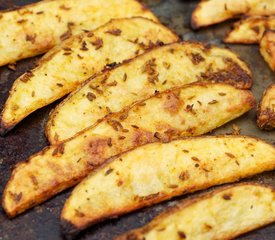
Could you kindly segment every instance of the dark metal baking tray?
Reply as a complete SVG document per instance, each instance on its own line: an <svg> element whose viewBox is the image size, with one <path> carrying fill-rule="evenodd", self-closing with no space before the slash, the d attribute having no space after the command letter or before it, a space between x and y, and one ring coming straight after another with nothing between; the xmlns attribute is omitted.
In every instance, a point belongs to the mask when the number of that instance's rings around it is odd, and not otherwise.
<svg viewBox="0 0 275 240"><path fill-rule="evenodd" d="M11 220L7 218L3 210L0 207L0 240L12 240L16 239L25 240L59 240L63 238L60 229L60 212L64 202L70 193L69 190ZM44 148L48 144L44 135L44 126L50 111L56 104L55 103L32 114L23 121L5 137L0 137L0 194L2 194L5 185L8 180L11 170L16 163L26 159L32 154ZM198 1L162 0L147 0L146 3L153 10L163 23L175 30L184 40L196 40L221 46L225 46L221 40L229 28L233 21L230 21L195 32L190 29L190 17L193 10ZM100 240L111 239L115 236L128 230L144 225L164 209L189 196L183 196L167 202L163 203L128 214L117 219L109 220L91 227L77 238L80 240L88 239L93 240ZM254 45L249 46L239 45L229 45L227 46L240 55L242 59L249 64L253 72L254 80L253 92L258 100L266 87L273 82L275 84L275 74L271 72L259 53L258 47ZM232 130L232 123L237 124L241 129L242 134L259 137L271 143L275 144L275 132L264 132L259 130L255 123L255 110L251 112L219 129L210 134L230 133ZM16 72L4 67L0 68L0 109L2 108L14 80L24 72L32 67L38 57L17 62ZM271 240L275 239L275 223L240 237L237 239L250 240ZM262 182L275 185L275 172L264 173L251 179L258 182ZM10 1L0 0L0 9L4 9L15 6L12 4L21 5L37 1L31 0L18 0Z"/></svg>

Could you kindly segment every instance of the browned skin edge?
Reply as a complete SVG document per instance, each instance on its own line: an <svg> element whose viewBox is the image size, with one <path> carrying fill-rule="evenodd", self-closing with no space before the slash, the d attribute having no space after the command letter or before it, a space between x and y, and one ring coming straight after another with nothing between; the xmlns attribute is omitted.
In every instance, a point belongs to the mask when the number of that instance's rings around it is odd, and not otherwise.
<svg viewBox="0 0 275 240"><path fill-rule="evenodd" d="M274 126L271 125L271 122L272 120L275 121L275 111L273 111L270 109L262 109L262 107L263 101L266 95L267 95L269 90L271 90L272 87L275 87L275 84L271 84L264 92L260 102L257 109L257 124L260 129L265 130L270 130L274 129ZM267 118L263 120L262 117L266 117Z"/></svg>
<svg viewBox="0 0 275 240"><path fill-rule="evenodd" d="M142 234L147 232L151 230L154 226L152 226L151 222L161 218L163 218L177 212L178 211L186 208L193 204L212 197L213 196L223 191L234 188L234 187L243 186L257 186L271 189L274 193L275 189L273 186L266 184L262 184L255 182L244 182L242 183L236 183L228 185L229 184L227 184L205 193L200 193L196 196L191 196L190 198L186 199L183 200L176 205L165 210L154 218L153 220L143 227L132 230L115 238L114 240L125 240L129 239L127 237L133 236L134 237L138 237L138 234ZM252 229L248 230L243 231L237 235L231 236L233 237L237 237L249 231L254 230ZM260 225L263 226L265 225Z"/></svg>
<svg viewBox="0 0 275 240"><path fill-rule="evenodd" d="M132 209L120 209L115 213L111 215L109 214L102 215L99 219L91 221L80 227L75 225L71 222L65 219L64 220L61 214L61 225L63 230L62 231L66 237L73 238L77 235L83 230L95 224L103 221L107 219L116 218L127 213L135 211L143 208L144 207L148 207L161 202L170 200L176 196L170 197L168 197L164 195L160 195L155 199L151 199L138 205L138 207L134 206L134 208ZM216 184L218 185L209 184L205 184L196 189L192 185L181 194L177 196L181 196L188 193L192 193L198 191L210 188L211 187L221 185L226 183ZM213 138L213 136L203 136L205 137L199 136L201 137L186 137L175 139L174 138L171 142L182 139L183 140L188 139L209 138ZM222 137L229 138L241 138L239 137L241 136L231 135L221 135L217 136L214 136L214 138L224 138ZM246 138L251 138L260 141L269 145L273 147L273 145L268 143L265 141L255 137L244 136L242 135L241 137ZM248 178L254 175L248 175L244 177L241 177L239 180ZM231 182L227 182L228 184ZM149 144L144 144L147 145Z"/></svg>
<svg viewBox="0 0 275 240"><path fill-rule="evenodd" d="M142 58L143 56L149 52L154 51L164 46L157 46L152 49L150 49L142 54L139 55L131 59L124 60L123 62L116 65L113 68L109 69L105 69L101 72L96 74L80 84L77 90L71 93L60 103L50 112L48 121L46 124L45 131L45 135L48 140L50 135L49 130L47 126L51 123L52 119L55 115L51 114L56 111L61 107L68 101L73 97L73 95L81 90L81 88L93 79L99 76L108 72L112 73L111 72L115 69L123 65L126 65L138 58ZM234 52L233 52L239 60L243 62L246 66L248 68L249 72L247 72L242 68L239 69L240 73L240 75L238 79L234 79L229 81L223 81L222 79L216 78L218 79L213 79L212 81L218 83L228 83L239 89L249 89L251 88L253 84L253 80L252 73L248 65L241 59L239 55ZM193 44L201 46L207 51L214 47L217 48L222 48L211 44L207 44L197 41L178 41L180 42L168 43L170 44L165 44L165 46L171 46L179 44ZM1 135L1 125L0 127L0 137ZM1 122L1 114L0 116L0 124ZM187 84L188 87L191 84ZM238 82L237 80L242 80ZM227 50L229 49L223 48ZM244 72L246 73L244 76ZM207 81L211 82L211 80ZM231 51L230 48L229 51ZM56 144L55 142L54 145Z"/></svg>
<svg viewBox="0 0 275 240"><path fill-rule="evenodd" d="M3 111L6 107L7 103L7 101L6 101L3 107L2 112L0 115L0 136L4 136L18 124L19 122L15 124L8 124L3 121ZM181 39L176 33L175 31L168 28L169 27L163 24L157 19L158 21L156 22L150 19L147 19L143 17L132 17L130 18L119 18L122 19L127 19L140 18L145 19L152 22L162 25L167 31L171 32L174 36L178 38L176 42L179 42ZM41 65L50 60L55 54L55 52L52 52L54 53L46 58L43 58L43 57L37 62L36 66L32 69L30 70L33 70L41 67ZM101 74L101 72L89 78L84 82L79 85L79 86L83 86L87 81L96 76ZM100 28L106 26L108 23L113 21L113 19L110 20L110 21L103 25L91 31L95 31ZM117 64L117 65L111 68L110 70L121 65L122 64ZM131 59L126 60L122 63L130 62ZM105 68L102 72L102 73L108 71L108 69ZM144 54L149 51L151 50L149 48L147 51L142 54ZM133 59L140 56L140 55L135 56ZM36 3L34 4L29 4L32 5L38 4ZM47 132L45 132L45 133L47 137ZM20 122L23 120L24 120L23 118ZM144 7L144 4L140 4L143 5ZM32 111L35 112L36 110ZM48 106L50 104L49 102ZM29 116L31 114L30 112Z"/></svg>
<svg viewBox="0 0 275 240"><path fill-rule="evenodd" d="M28 209L33 207L47 200L62 191L77 184L79 182L89 174L95 168L87 169L87 172L83 173L79 178L70 180L69 182L62 182L55 186L54 190L48 191L43 192L36 202L34 202L29 205L22 205L17 209L12 212L9 212L2 199L2 206L5 211L10 218L12 218ZM60 144L68 142L73 139L80 135L89 129L91 129L103 121L111 118L120 116L121 112L129 111L136 105L140 104L145 101L157 95L165 94L173 91L177 89L182 89L197 85L204 86L210 85L213 83L201 82L194 82L196 83L191 83L180 87L176 87L150 96L146 99L136 102L132 105L126 107L119 112L111 114L106 116L102 119L92 126L85 129L78 133L74 136L64 141ZM15 168L22 164L28 163L30 159L42 154L50 148L49 146L41 151L29 157L28 160L20 162L16 164ZM3 195L3 199L5 198L9 184L9 182L13 179L16 172L12 171L10 178L4 190ZM254 108L256 104L256 101L253 95L251 95L251 98L247 99L249 104L250 104L251 108ZM108 162L121 155L122 153L118 154L110 158L105 160L99 168ZM146 144L141 145L133 146L133 148L125 151L124 153L128 152L138 147L145 145ZM222 85L229 85L231 84L219 83ZM155 139L155 142L162 141L158 139ZM177 139L185 139L184 137L176 138ZM147 144L151 143L150 140ZM248 89L247 91L251 92Z"/></svg>

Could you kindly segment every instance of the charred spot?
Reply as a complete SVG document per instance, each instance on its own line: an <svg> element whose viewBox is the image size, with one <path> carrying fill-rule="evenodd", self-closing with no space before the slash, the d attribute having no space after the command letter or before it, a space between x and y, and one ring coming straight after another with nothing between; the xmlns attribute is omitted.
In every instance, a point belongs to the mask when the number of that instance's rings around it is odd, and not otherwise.
<svg viewBox="0 0 275 240"><path fill-rule="evenodd" d="M64 85L60 83L56 83L57 86L59 87L63 87Z"/></svg>
<svg viewBox="0 0 275 240"><path fill-rule="evenodd" d="M193 114L197 114L196 113L194 109L194 104L190 104L192 105L187 105L185 109L186 112L189 112Z"/></svg>
<svg viewBox="0 0 275 240"><path fill-rule="evenodd" d="M112 138L109 138L107 143L109 147L110 147L114 146L112 144Z"/></svg>
<svg viewBox="0 0 275 240"><path fill-rule="evenodd" d="M128 77L126 73L124 73L123 77L123 81L126 82L127 78Z"/></svg>
<svg viewBox="0 0 275 240"><path fill-rule="evenodd" d="M154 137L158 139L159 140L161 140L161 134L159 132L155 132L154 135Z"/></svg>
<svg viewBox="0 0 275 240"><path fill-rule="evenodd" d="M204 81L228 83L231 84L236 87L241 88L247 88L251 87L251 83L252 83L251 77L248 72L247 72L239 65L231 59L229 58L225 58L224 61L226 65L227 66L223 69L218 69L217 71L213 71L212 67L210 66L206 72L202 73L201 74L198 79L200 81Z"/></svg>
<svg viewBox="0 0 275 240"><path fill-rule="evenodd" d="M164 107L165 111L169 112L172 115L177 114L179 111L182 105L182 101L180 100L179 93L171 92L167 95L167 97L164 103Z"/></svg>
<svg viewBox="0 0 275 240"><path fill-rule="evenodd" d="M178 188L178 185L172 184L171 183L168 187L172 189Z"/></svg>
<svg viewBox="0 0 275 240"><path fill-rule="evenodd" d="M79 54L77 54L77 56L79 59L83 59L83 57Z"/></svg>
<svg viewBox="0 0 275 240"><path fill-rule="evenodd" d="M134 146L139 146L143 144L149 143L155 141L154 138L154 137L152 133L140 130L136 130L135 132L134 130L133 137L132 141Z"/></svg>
<svg viewBox="0 0 275 240"><path fill-rule="evenodd" d="M196 65L197 65L202 62L205 61L205 58L198 53L191 53L191 54L190 58L193 64Z"/></svg>
<svg viewBox="0 0 275 240"><path fill-rule="evenodd" d="M120 179L117 183L118 188L119 187L123 185L123 181L121 180Z"/></svg>
<svg viewBox="0 0 275 240"><path fill-rule="evenodd" d="M225 200L231 200L232 196L232 194L228 193L230 194L225 194L221 197Z"/></svg>
<svg viewBox="0 0 275 240"><path fill-rule="evenodd" d="M32 91L32 92L31 96L34 97L35 97L35 91Z"/></svg>
<svg viewBox="0 0 275 240"><path fill-rule="evenodd" d="M103 40L100 38L96 38L95 40L90 43L95 47L95 50L97 50L103 47Z"/></svg>
<svg viewBox="0 0 275 240"><path fill-rule="evenodd" d="M88 161L88 164L93 167L99 166L102 163L104 154L106 148L109 148L108 142L109 144L109 138L97 138L99 139L95 139L90 142L89 145L87 149L88 155L89 155L91 160Z"/></svg>
<svg viewBox="0 0 275 240"><path fill-rule="evenodd" d="M259 34L260 33L260 29L259 26L252 26L251 28L255 33Z"/></svg>
<svg viewBox="0 0 275 240"><path fill-rule="evenodd" d="M103 92L100 88L99 90L99 86L94 86L91 84L90 83L89 88L95 91L99 94L103 94Z"/></svg>
<svg viewBox="0 0 275 240"><path fill-rule="evenodd" d="M119 64L115 62L111 62L113 63L106 64L106 67L110 69L111 69L117 66Z"/></svg>
<svg viewBox="0 0 275 240"><path fill-rule="evenodd" d="M40 11L35 13L38 15L40 15L44 13L44 11Z"/></svg>
<svg viewBox="0 0 275 240"><path fill-rule="evenodd" d="M124 136L120 136L119 135L118 140L123 140L127 138Z"/></svg>
<svg viewBox="0 0 275 240"><path fill-rule="evenodd" d="M120 36L122 32L120 29L114 29L106 31L106 33L116 36Z"/></svg>
<svg viewBox="0 0 275 240"><path fill-rule="evenodd" d="M221 92L220 91L219 96L226 96L228 94Z"/></svg>
<svg viewBox="0 0 275 240"><path fill-rule="evenodd" d="M20 81L24 82L25 83L29 81L31 77L35 76L34 75L31 71L27 71L20 79Z"/></svg>
<svg viewBox="0 0 275 240"><path fill-rule="evenodd" d="M25 37L26 41L33 43L31 44L34 44L35 43L36 37L38 35L34 34L26 34L26 39Z"/></svg>

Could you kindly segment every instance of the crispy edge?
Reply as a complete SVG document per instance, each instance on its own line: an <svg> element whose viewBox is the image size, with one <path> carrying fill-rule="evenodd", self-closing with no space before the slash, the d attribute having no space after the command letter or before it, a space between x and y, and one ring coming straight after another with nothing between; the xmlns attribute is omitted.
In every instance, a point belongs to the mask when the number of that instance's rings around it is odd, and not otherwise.
<svg viewBox="0 0 275 240"><path fill-rule="evenodd" d="M6 101L0 115L0 136L4 136L5 135L11 130L20 122L24 119L25 118L23 118L16 122L15 123L11 122L7 122L3 119L3 115L6 108L7 108L8 102L9 101ZM156 22L152 20L142 17L132 17L130 18L129 18L112 19L108 22L101 26L91 31L93 32L101 28L106 26L111 23L115 21L131 19L143 19L151 22L155 24L161 28L165 29L172 34L175 38L175 42L179 42L180 38L175 32L159 22L160 21ZM47 53L38 61L37 62L35 66L31 71L32 72L40 68L46 63L50 61L59 51L62 45L58 45L52 49ZM66 44L70 44L70 41L74 40L78 37L80 37L84 34L79 34L69 39L64 42ZM22 74L18 79L25 75L26 73ZM15 86L13 86L9 94L10 95L14 87ZM54 101L52 101L45 105L46 106ZM103 70L107 72L107 69ZM140 56L138 55L133 58ZM28 114L29 116L32 112ZM91 79L90 77L88 80ZM83 83L84 84L87 80ZM81 83L80 88L82 85ZM35 109L33 112L36 111ZM100 74L99 72L98 75Z"/></svg>
<svg viewBox="0 0 275 240"><path fill-rule="evenodd" d="M114 240L125 240L134 239L138 240L142 235L144 233L148 232L154 228L162 219L167 217L177 212L189 207L198 202L209 199L218 194L224 191L236 188L243 186L251 186L271 189L272 192L275 193L275 189L272 185L262 184L255 182L243 182L241 183L237 183L229 185L224 185L213 190L193 196L182 201L176 205L165 210L157 216L150 222L146 225L140 228L135 229L125 233L115 238ZM271 222L267 223L260 223L254 227L244 229L235 235L231 235L225 236L227 240L241 235L250 231L271 223ZM275 217L274 220L275 222Z"/></svg>
<svg viewBox="0 0 275 240"><path fill-rule="evenodd" d="M77 178L71 179L67 182L60 183L53 188L55 189L45 191L41 193L37 199L32 202L25 203L17 207L10 211L6 206L5 201L9 186L13 180L13 179L17 172L17 168L18 168L22 165L26 164L33 158L40 155L44 155L45 152L50 149L51 146L48 146L41 151L35 154L30 156L26 161L20 162L16 164L7 183L3 193L2 204L3 208L9 217L12 218L29 209L44 202L63 190L75 185L83 179L87 174L86 172L82 175ZM145 99L139 101L130 106L127 106L119 112L107 115L92 126L88 128L81 131L74 136L64 141L63 144L65 144L71 140L78 137L80 135L85 133L85 131L94 127L104 121L114 118L119 118L123 112L128 111L149 99L153 98L159 95L169 94L169 93L177 90L178 89L182 90L194 86L209 86L213 85L213 83L203 82L195 82L193 83L187 84L183 86L172 88L156 94L154 94ZM256 106L256 100L251 91L247 90L240 90L247 94L245 101L250 107L250 110ZM232 86L232 85L225 83L215 83L222 86ZM158 139L156 138L154 142L160 141L167 142L167 139ZM116 158L123 153L113 154L115 155L110 158L111 159ZM133 146L132 150L138 147L142 146L147 144L145 144ZM149 141L146 143L148 144L153 142ZM128 152L131 150L126 150L124 153ZM106 162L110 161L106 158ZM186 137L180 137L181 139ZM104 162L102 166L106 163Z"/></svg>
<svg viewBox="0 0 275 240"><path fill-rule="evenodd" d="M270 34L271 36L275 35L275 30L268 30L264 33L263 37L260 42L260 52L264 59L267 63L270 66L271 70L275 72L275 38L273 41L272 37L269 37Z"/></svg>
<svg viewBox="0 0 275 240"><path fill-rule="evenodd" d="M275 128L275 109L266 108L266 106L263 106L264 99L270 94L270 92L274 93L274 98L275 96L275 84L271 84L264 92L261 100L258 106L257 113L257 124L260 129L267 130L271 130Z"/></svg>
<svg viewBox="0 0 275 240"><path fill-rule="evenodd" d="M244 39L240 41L233 38L231 35L237 31L239 31L240 27L244 24L247 24L251 20L249 27L249 29L254 30L255 32L255 34L259 35L259 29L257 28L253 29L255 22L256 24L261 21L265 22L263 24L265 29L268 30L267 23L269 20L274 18L275 20L275 16L245 16L239 21L234 23L231 29L227 32L226 36L223 40L223 42L228 43L232 43L232 44L236 43L247 44L255 44L259 43L259 42L262 37L262 35L258 36L261 38L258 40L257 40L246 38L244 36Z"/></svg>
<svg viewBox="0 0 275 240"><path fill-rule="evenodd" d="M188 44L192 45L193 44L198 46L202 48L206 52L214 48L220 48L210 44L205 44L200 42L194 41L180 41L178 42L170 43L163 46L157 46L150 50L131 59L124 60L122 63L118 64L111 69L105 69L101 72L89 78L80 85L77 90L76 90L70 94L50 112L48 120L45 127L45 135L49 142L54 145L60 142L55 140L51 133L51 126L54 122L54 120L60 108L61 108L77 93L87 84L97 77L104 74L108 75L112 73L117 68L130 64L137 59L141 59L147 54L151 52L152 53L157 50L163 47L172 47L179 44L181 45ZM246 63L240 58L240 56L233 52L236 58L244 64L244 66L240 66L235 61L232 67L234 71L239 73L239 76L231 79L230 81L225 81L218 76L213 76L216 78L208 80L210 81L208 82L225 83L229 84L239 89L243 89L243 90L252 88L253 82L253 78L252 73L250 69ZM230 49L225 50L231 51ZM1 122L1 116L0 119ZM1 137L1 132L0 135Z"/></svg>
<svg viewBox="0 0 275 240"><path fill-rule="evenodd" d="M73 239L81 232L85 229L97 223L104 221L104 220L116 218L125 214L133 211L129 209L120 209L114 214L106 214L101 216L101 218L88 222L79 226L74 225L71 221L63 218L63 212L68 202L66 201L64 205L63 209L61 213L61 223L62 231L68 239ZM157 203L169 200L177 196L172 197L160 194L156 197L158 198L153 198L145 201L137 207L139 208L134 208L134 211L145 207L149 207ZM184 195L188 193L194 193L194 192L207 189L211 187L233 182L232 179L225 182L216 185L210 184L204 184L198 189L194 188L194 186L191 186L183 192L180 196ZM176 139L172 140L171 142L179 140L199 139L202 138L240 138L240 135L220 135L216 136L210 136L188 137L183 137ZM266 141L259 138L242 135L241 137L246 140L249 139L253 140L257 142L261 142L265 144L274 148L274 146ZM239 180L248 178L254 175L240 176ZM135 148L124 153L132 151L137 148ZM149 143L142 146L150 145L152 143ZM265 171L270 171L268 170L262 170ZM167 143L162 143L165 144Z"/></svg>

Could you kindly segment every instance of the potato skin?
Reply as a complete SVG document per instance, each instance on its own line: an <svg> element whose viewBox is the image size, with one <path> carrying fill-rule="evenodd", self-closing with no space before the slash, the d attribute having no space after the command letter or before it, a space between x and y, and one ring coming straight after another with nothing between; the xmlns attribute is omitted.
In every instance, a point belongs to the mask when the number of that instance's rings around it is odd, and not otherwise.
<svg viewBox="0 0 275 240"><path fill-rule="evenodd" d="M260 103L258 107L257 115L257 123L259 127L260 128L264 130L273 130L275 127L275 84L272 84L266 89L263 95Z"/></svg>
<svg viewBox="0 0 275 240"><path fill-rule="evenodd" d="M63 209L61 218L65 225L65 230L70 234L76 233L100 221L127 213L148 206L188 193L208 188L212 186L236 181L243 178L249 177L264 171L274 170L275 166L275 147L260 140L242 136L211 136L207 137L189 138L170 142L165 144L161 143L153 143L136 149L122 155L106 166L93 173L76 187L66 202Z"/></svg>
<svg viewBox="0 0 275 240"><path fill-rule="evenodd" d="M275 14L275 5L273 0L264 0L266 1L258 0L248 0L244 1L236 0L202 0L197 6L192 14L191 25L193 29L199 29L199 28L211 25L222 22L228 19L241 17L239 16L243 15L271 15Z"/></svg>
<svg viewBox="0 0 275 240"><path fill-rule="evenodd" d="M129 232L115 238L114 240L123 240L134 239L138 240L145 239L166 239L169 233L169 239L178 239L181 235L189 239L220 239L232 239L247 232L271 223L275 221L275 210L272 206L272 202L275 196L275 190L272 186L247 182L246 183L236 184L218 188L207 193L198 195L181 202L174 207L169 208L156 217L148 224L141 228ZM192 225L186 223L192 216ZM169 227L169 232L165 232ZM203 221L200 219L203 215ZM211 221L214 218L216 222ZM207 205L207 209L203 207ZM161 229L161 233L157 231Z"/></svg>
<svg viewBox="0 0 275 240"><path fill-rule="evenodd" d="M266 31L260 43L260 51L264 59L267 63L271 69L271 70L275 72L275 30L270 30Z"/></svg>
<svg viewBox="0 0 275 240"><path fill-rule="evenodd" d="M134 17L112 20L92 32L84 32L74 36L70 37L44 55L35 68L19 77L14 83L1 115L0 122L0 134L3 135L10 130L24 118L36 110L49 104L75 90L89 77L93 76L125 60L136 56L159 44L164 44L178 41L179 39L177 35L163 25L141 17Z"/></svg>
<svg viewBox="0 0 275 240"><path fill-rule="evenodd" d="M5 46L0 48L0 66L10 63L13 63L19 60L41 54L47 51L68 37L79 33L84 29L92 30L114 18L122 18L138 16L142 16L158 22L158 19L138 1L134 0L112 0L114 1L104 0L99 1L97 0L47 0L17 8L16 10L0 11L0 27L1 31L0 46ZM95 18L91 18L91 12L98 16ZM55 26L51 29L49 26Z"/></svg>
<svg viewBox="0 0 275 240"><path fill-rule="evenodd" d="M74 137L58 145L51 146L31 157L25 162L18 164L13 171L4 192L2 205L9 216L13 217L33 206L42 202L67 188L76 184L91 172L122 153L151 142L167 142L181 137L202 135L245 113L255 106L255 99L250 91L237 89L230 85L219 83L196 83L159 93L126 108L118 113L111 114L100 121L96 125L85 130Z"/></svg>
<svg viewBox="0 0 275 240"><path fill-rule="evenodd" d="M261 40L265 32L265 31L274 29L275 31L275 16L249 16L234 24L234 28L230 31L228 33L224 40L224 42L229 43L235 43L252 44L256 44L260 43Z"/></svg>
<svg viewBox="0 0 275 240"><path fill-rule="evenodd" d="M171 88L181 86L195 81L229 83L241 89L249 89L253 82L250 70L245 63L238 58L238 56L229 50L194 42L181 42L159 47L152 50L115 68L93 78L87 80L78 90L74 92L60 104L56 108L51 114L46 126L46 134L50 143L55 144L71 137L86 128L94 124L100 119L112 112L116 112L133 103L142 99L147 98L158 91L164 91ZM87 99L88 94L92 94L97 98L93 99ZM119 99L119 101L114 101L114 99Z"/></svg>

